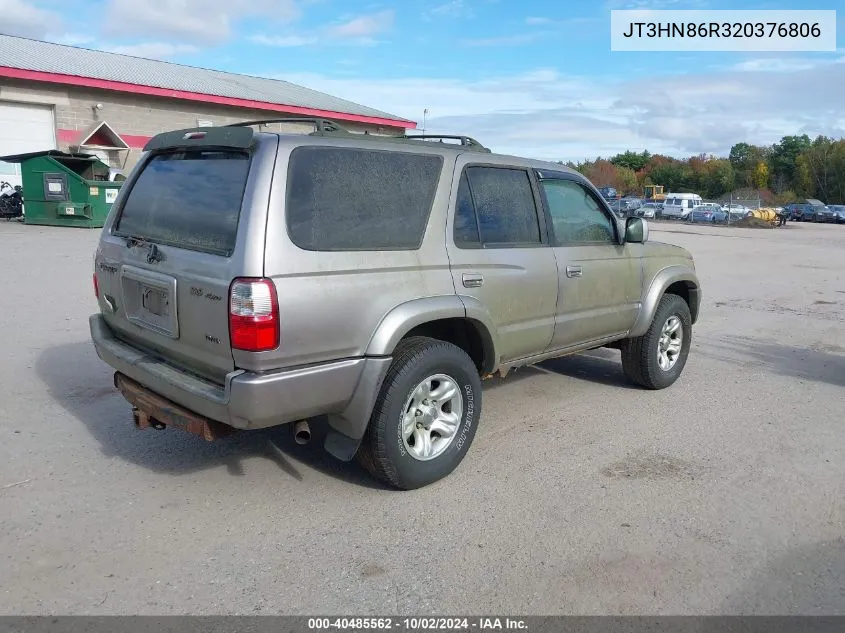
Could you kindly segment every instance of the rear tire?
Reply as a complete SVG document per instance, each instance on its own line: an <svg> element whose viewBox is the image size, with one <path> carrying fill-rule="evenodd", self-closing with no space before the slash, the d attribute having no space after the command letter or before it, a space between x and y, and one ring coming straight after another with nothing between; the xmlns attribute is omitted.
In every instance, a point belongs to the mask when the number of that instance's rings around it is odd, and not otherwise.
<svg viewBox="0 0 845 633"><path fill-rule="evenodd" d="M661 299L652 322L645 334L639 337L625 340L621 346L623 371L627 379L633 383L646 388L655 390L665 388L673 384L680 376L686 363L692 339L692 321L688 304L680 297L673 294L666 294Z"/></svg>
<svg viewBox="0 0 845 633"><path fill-rule="evenodd" d="M399 489L408 490L423 487L446 477L462 462L473 440L481 412L482 396L479 372L472 360L462 349L450 343L425 337L413 337L400 342L396 349L358 453L359 462L377 478Z"/></svg>

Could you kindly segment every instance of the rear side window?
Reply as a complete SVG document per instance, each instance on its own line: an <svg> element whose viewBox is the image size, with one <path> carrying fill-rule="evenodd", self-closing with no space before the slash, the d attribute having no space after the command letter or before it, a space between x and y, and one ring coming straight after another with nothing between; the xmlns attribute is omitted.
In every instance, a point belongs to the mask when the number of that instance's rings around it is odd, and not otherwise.
<svg viewBox="0 0 845 633"><path fill-rule="evenodd" d="M481 242L487 245L528 245L541 243L540 226L532 187L527 171L521 169L475 166L466 168L465 173L480 233ZM459 225L459 216L456 220L456 229ZM455 212L461 212L460 206Z"/></svg>
<svg viewBox="0 0 845 633"><path fill-rule="evenodd" d="M454 237L456 245L460 247L471 248L480 246L480 240L476 215L466 175L464 172L460 179L457 195L455 214L454 231Z"/></svg>
<svg viewBox="0 0 845 633"><path fill-rule="evenodd" d="M128 193L114 230L117 235L132 236L155 242L192 250L227 256L234 250L240 212L250 164L249 154L242 152L192 150L188 151L154 155L144 168Z"/></svg>
<svg viewBox="0 0 845 633"><path fill-rule="evenodd" d="M289 235L294 244L300 248L313 251L414 250L421 245L442 168L441 156L402 152L324 147L298 147L292 153L290 159L286 216Z"/></svg>

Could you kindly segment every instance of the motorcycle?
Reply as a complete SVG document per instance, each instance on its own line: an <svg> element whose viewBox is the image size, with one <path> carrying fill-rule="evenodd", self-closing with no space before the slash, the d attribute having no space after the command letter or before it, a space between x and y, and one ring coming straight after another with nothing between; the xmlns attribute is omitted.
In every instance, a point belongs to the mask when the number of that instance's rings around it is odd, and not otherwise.
<svg viewBox="0 0 845 633"><path fill-rule="evenodd" d="M0 218L6 218L8 222L14 219L19 219L23 217L23 207L22 190L21 186L16 186L12 187L8 182L4 181L0 183Z"/></svg>

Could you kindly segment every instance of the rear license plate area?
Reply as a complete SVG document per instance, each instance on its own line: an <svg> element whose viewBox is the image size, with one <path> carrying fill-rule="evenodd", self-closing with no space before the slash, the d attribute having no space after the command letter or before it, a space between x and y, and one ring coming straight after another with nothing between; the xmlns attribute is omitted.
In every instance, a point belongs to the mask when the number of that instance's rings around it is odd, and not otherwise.
<svg viewBox="0 0 845 633"><path fill-rule="evenodd" d="M141 327L175 339L179 337L177 306L176 301L176 280L168 275L131 267L123 267L121 275L123 302L127 320Z"/></svg>

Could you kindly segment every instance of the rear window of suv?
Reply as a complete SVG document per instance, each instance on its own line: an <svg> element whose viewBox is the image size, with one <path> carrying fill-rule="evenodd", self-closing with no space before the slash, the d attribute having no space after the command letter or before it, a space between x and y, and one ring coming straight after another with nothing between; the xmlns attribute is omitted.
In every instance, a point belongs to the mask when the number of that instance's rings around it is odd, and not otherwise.
<svg viewBox="0 0 845 633"><path fill-rule="evenodd" d="M136 237L167 245L225 256L229 256L234 249L239 218L250 162L248 154L243 152L194 150L154 155L144 168L128 193L114 230L115 235Z"/></svg>
<svg viewBox="0 0 845 633"><path fill-rule="evenodd" d="M290 157L286 217L289 235L295 245L305 250L318 251L415 250L421 245L443 164L440 155L394 151L312 146L295 148Z"/></svg>

